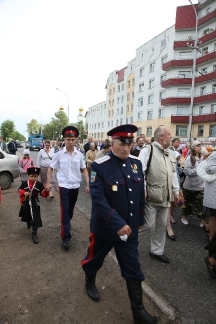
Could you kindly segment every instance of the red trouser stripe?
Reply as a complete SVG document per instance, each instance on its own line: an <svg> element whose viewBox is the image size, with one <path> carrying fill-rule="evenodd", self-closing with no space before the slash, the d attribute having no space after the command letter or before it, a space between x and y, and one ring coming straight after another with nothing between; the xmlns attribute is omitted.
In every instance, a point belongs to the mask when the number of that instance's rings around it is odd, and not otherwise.
<svg viewBox="0 0 216 324"><path fill-rule="evenodd" d="M94 255L94 251L95 237L93 233L90 233L90 243L88 249L88 258L87 260L83 260L81 263L82 266L86 263L90 261L93 257Z"/></svg>
<svg viewBox="0 0 216 324"><path fill-rule="evenodd" d="M63 217L63 206L61 200L61 194L60 196L61 187L58 187L59 189L60 206L60 215L61 229L61 236L63 240L64 238L64 232Z"/></svg>

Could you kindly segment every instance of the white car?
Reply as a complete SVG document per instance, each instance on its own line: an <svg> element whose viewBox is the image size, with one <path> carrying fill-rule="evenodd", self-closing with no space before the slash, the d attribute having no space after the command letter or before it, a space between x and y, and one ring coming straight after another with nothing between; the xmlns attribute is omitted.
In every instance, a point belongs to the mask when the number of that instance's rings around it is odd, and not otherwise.
<svg viewBox="0 0 216 324"><path fill-rule="evenodd" d="M14 155L8 154L0 149L0 186L2 189L3 190L8 189L11 185L15 178L18 178L20 174L20 172L18 168L18 156Z"/></svg>

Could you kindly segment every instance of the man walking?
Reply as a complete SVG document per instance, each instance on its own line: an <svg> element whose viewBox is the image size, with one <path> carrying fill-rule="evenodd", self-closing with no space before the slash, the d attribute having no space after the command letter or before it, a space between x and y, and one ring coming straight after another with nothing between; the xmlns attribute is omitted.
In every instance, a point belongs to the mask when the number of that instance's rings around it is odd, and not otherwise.
<svg viewBox="0 0 216 324"><path fill-rule="evenodd" d="M16 155L17 148L17 144L15 140L15 138L13 138L8 144L8 148L9 154Z"/></svg>
<svg viewBox="0 0 216 324"><path fill-rule="evenodd" d="M164 250L166 235L166 227L168 212L172 199L177 204L179 200L179 185L176 170L176 159L173 153L170 149L171 134L169 129L163 126L161 126L155 129L154 138L155 140L151 146L145 146L141 151L139 157L142 163L143 172L146 172L146 195L145 218L145 222L144 226L151 229L151 247L150 256L164 263L170 263L169 259L164 254Z"/></svg>
<svg viewBox="0 0 216 324"><path fill-rule="evenodd" d="M70 246L71 235L70 230L71 228L70 221L73 215L73 211L77 200L80 184L82 179L80 170L82 170L86 183L86 193L89 194L89 180L83 156L83 154L77 150L75 146L78 135L79 137L79 132L77 128L72 126L68 126L62 130L62 134L64 138L65 147L55 153L47 173L47 179L46 188L50 190L53 187L50 183L50 178L54 169L58 170L57 174L57 178L59 186L60 204L61 229L61 233L63 244L64 249L68 250Z"/></svg>
<svg viewBox="0 0 216 324"><path fill-rule="evenodd" d="M3 140L2 136L0 136L0 148L4 151L6 151L6 145L4 141Z"/></svg>
<svg viewBox="0 0 216 324"><path fill-rule="evenodd" d="M100 269L107 254L114 247L123 278L126 280L128 293L131 303L131 307L135 323L158 323L158 318L150 315L144 308L142 301L142 293L141 282L145 279L140 267L138 256L138 229L142 227L144 223L144 182L141 162L135 157L129 156L133 139L133 133L137 132L137 127L133 125L122 125L109 131L107 135L112 136L112 152L105 156L93 162L91 167L90 182L90 189L92 201L92 209L90 225L90 244L88 248L86 257L81 262L85 275L85 286L89 297L95 301L99 301L100 297L97 289L95 285L96 273Z"/></svg>
<svg viewBox="0 0 216 324"><path fill-rule="evenodd" d="M93 137L92 136L88 136L88 141L86 144L85 142L84 149L86 155L87 151L91 150L90 149L90 144L93 140Z"/></svg>

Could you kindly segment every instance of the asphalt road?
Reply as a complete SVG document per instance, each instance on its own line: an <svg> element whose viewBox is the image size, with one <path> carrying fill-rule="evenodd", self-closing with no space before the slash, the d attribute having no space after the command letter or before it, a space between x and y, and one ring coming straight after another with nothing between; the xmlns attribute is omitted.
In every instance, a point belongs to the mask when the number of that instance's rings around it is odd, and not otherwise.
<svg viewBox="0 0 216 324"><path fill-rule="evenodd" d="M170 307L175 309L182 323L206 323L210 324L216 323L216 280L210 278L203 260L207 253L203 246L208 242L203 229L199 227L199 220L194 216L189 218L189 225L186 226L181 223L181 210L177 206L174 211L174 218L177 220L177 224L172 226L177 237L177 241L172 241L167 238L165 249L165 255L169 257L171 261L170 264L163 264L149 257L150 242L149 241L149 232L143 232L140 236L140 244L139 246L141 267L146 276L146 280L147 284L157 296L166 302ZM85 195L85 181L83 181L80 188L79 197L76 206L86 217L90 218L91 208L91 202L90 195ZM37 156L37 152L31 152L31 155L35 161ZM19 148L19 152L23 151Z"/></svg>

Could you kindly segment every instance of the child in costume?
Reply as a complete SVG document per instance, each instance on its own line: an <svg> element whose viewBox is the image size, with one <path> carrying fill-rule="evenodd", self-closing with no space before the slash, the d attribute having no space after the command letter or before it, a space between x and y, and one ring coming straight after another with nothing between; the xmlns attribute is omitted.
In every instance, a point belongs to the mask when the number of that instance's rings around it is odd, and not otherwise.
<svg viewBox="0 0 216 324"><path fill-rule="evenodd" d="M24 149L23 153L23 157L20 159L18 168L19 168L21 180L22 181L28 180L28 178L27 169L32 166L34 166L33 160L34 159L30 158L30 153L28 149Z"/></svg>
<svg viewBox="0 0 216 324"><path fill-rule="evenodd" d="M45 198L49 197L49 192L45 188L43 184L39 180L38 182L38 177L40 172L40 168L34 166L27 169L28 180L22 182L19 191L20 200L21 206L19 214L19 217L21 217L21 221L27 222L27 227L29 230L32 226L32 239L35 244L38 244L39 242L37 235L37 231L38 227L42 227L42 222L40 212L40 202L38 198L39 194Z"/></svg>

